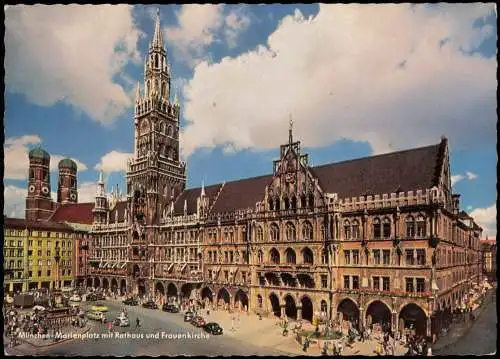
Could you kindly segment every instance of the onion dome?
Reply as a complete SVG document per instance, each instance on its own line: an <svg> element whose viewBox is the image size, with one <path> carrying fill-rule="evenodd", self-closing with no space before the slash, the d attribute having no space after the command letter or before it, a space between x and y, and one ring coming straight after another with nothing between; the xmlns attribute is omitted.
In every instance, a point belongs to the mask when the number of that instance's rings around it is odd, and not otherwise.
<svg viewBox="0 0 500 359"><path fill-rule="evenodd" d="M44 150L40 147L39 147L32 149L29 153L29 158L32 159L41 159L50 160L50 156L49 153Z"/></svg>
<svg viewBox="0 0 500 359"><path fill-rule="evenodd" d="M77 171L77 166L75 162L69 158L65 158L59 162L58 167L60 169L64 168L68 168L72 170Z"/></svg>

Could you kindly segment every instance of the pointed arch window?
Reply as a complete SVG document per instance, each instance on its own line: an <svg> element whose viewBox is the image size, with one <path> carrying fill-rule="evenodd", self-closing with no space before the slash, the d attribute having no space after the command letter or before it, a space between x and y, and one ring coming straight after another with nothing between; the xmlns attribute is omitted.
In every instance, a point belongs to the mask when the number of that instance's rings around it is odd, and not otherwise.
<svg viewBox="0 0 500 359"><path fill-rule="evenodd" d="M286 237L288 241L295 241L296 239L296 231L295 226L291 223L290 222L286 224Z"/></svg>
<svg viewBox="0 0 500 359"><path fill-rule="evenodd" d="M302 234L303 239L308 240L312 240L313 238L313 229L311 224L308 220L303 223Z"/></svg>
<svg viewBox="0 0 500 359"><path fill-rule="evenodd" d="M272 211L274 210L274 200L271 198L269 198L268 203L269 201L268 205L269 203L269 210Z"/></svg>
<svg viewBox="0 0 500 359"><path fill-rule="evenodd" d="M328 251L325 247L322 251L322 264L324 265L328 264Z"/></svg>
<svg viewBox="0 0 500 359"><path fill-rule="evenodd" d="M321 236L322 240L326 241L327 239L327 229L325 224L323 223L321 226Z"/></svg>
<svg viewBox="0 0 500 359"><path fill-rule="evenodd" d="M416 233L417 237L425 237L426 235L426 221L424 216L420 215L417 217L416 224Z"/></svg>
<svg viewBox="0 0 500 359"><path fill-rule="evenodd" d="M304 248L302 252L303 256L303 263L311 265L314 264L313 253L307 246L306 248Z"/></svg>
<svg viewBox="0 0 500 359"><path fill-rule="evenodd" d="M273 248L270 251L270 262L274 264L279 264L280 262L280 255L277 249Z"/></svg>
<svg viewBox="0 0 500 359"><path fill-rule="evenodd" d="M167 96L166 87L166 83L164 82L162 82L161 91L161 95L162 97L166 97Z"/></svg>
<svg viewBox="0 0 500 359"><path fill-rule="evenodd" d="M151 85L150 80L148 80L146 84L146 97L150 95Z"/></svg>
<svg viewBox="0 0 500 359"><path fill-rule="evenodd" d="M376 217L376 218L373 219L373 238L377 238L375 239L381 238L381 223L380 219Z"/></svg>
<svg viewBox="0 0 500 359"><path fill-rule="evenodd" d="M286 263L289 264L296 264L296 255L294 250L290 248L288 248L285 253L286 257Z"/></svg>
<svg viewBox="0 0 500 359"><path fill-rule="evenodd" d="M263 263L263 254L262 250L260 250L258 251L257 260L259 264Z"/></svg>
<svg viewBox="0 0 500 359"><path fill-rule="evenodd" d="M280 200L281 199L277 198L275 200L275 210L279 211L280 209Z"/></svg>
<svg viewBox="0 0 500 359"><path fill-rule="evenodd" d="M408 216L406 219L406 233L407 237L412 238L415 236L415 222L413 217L412 216Z"/></svg>
<svg viewBox="0 0 500 359"><path fill-rule="evenodd" d="M263 240L263 230L261 226L259 226L261 225L257 226L256 238L258 242L262 242Z"/></svg>
<svg viewBox="0 0 500 359"><path fill-rule="evenodd" d="M301 208L306 208L307 206L306 196L304 195L302 195L300 199L301 201Z"/></svg>
<svg viewBox="0 0 500 359"><path fill-rule="evenodd" d="M389 218L384 216L382 226L383 238L390 238L391 234L391 222Z"/></svg>
<svg viewBox="0 0 500 359"><path fill-rule="evenodd" d="M360 228L358 220L353 220L351 228L352 238L356 240L360 238Z"/></svg>
<svg viewBox="0 0 500 359"><path fill-rule="evenodd" d="M158 54L155 54L154 57L154 67L157 68L159 67Z"/></svg>
<svg viewBox="0 0 500 359"><path fill-rule="evenodd" d="M284 200L284 208L285 210L289 210L290 208L290 201L288 197L285 197Z"/></svg>
<svg viewBox="0 0 500 359"><path fill-rule="evenodd" d="M315 203L314 202L314 195L311 193L310 195L309 193L308 202L310 208L314 208Z"/></svg>
<svg viewBox="0 0 500 359"><path fill-rule="evenodd" d="M295 196L292 196L291 201L291 209L295 210L297 207L297 200Z"/></svg>
<svg viewBox="0 0 500 359"><path fill-rule="evenodd" d="M344 236L346 240L351 239L351 229L350 222L349 220L345 220L344 223Z"/></svg>
<svg viewBox="0 0 500 359"><path fill-rule="evenodd" d="M270 240L273 241L279 241L279 228L274 222L270 227Z"/></svg>

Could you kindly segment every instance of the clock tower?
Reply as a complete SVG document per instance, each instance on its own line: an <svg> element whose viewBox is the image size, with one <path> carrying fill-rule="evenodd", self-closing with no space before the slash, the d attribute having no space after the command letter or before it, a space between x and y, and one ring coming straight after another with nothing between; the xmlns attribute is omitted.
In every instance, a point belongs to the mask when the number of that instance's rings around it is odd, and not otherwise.
<svg viewBox="0 0 500 359"><path fill-rule="evenodd" d="M144 84L142 93L139 84L137 84L134 122L135 126L134 151L134 158L128 163L127 178L127 192L129 200L129 212L132 217L131 222L149 226L158 225L163 211L185 188L186 178L186 164L180 160L179 151L180 107L176 96L171 102L171 73L167 58L160 22L159 11L156 18L154 36L145 59L144 70Z"/></svg>

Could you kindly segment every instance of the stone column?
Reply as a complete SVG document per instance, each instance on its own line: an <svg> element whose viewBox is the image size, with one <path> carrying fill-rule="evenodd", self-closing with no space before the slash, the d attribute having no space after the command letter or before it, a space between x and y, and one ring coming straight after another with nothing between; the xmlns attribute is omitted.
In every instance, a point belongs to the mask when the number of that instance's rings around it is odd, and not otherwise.
<svg viewBox="0 0 500 359"><path fill-rule="evenodd" d="M301 320L302 318L302 307L297 307L297 320Z"/></svg>
<svg viewBox="0 0 500 359"><path fill-rule="evenodd" d="M284 317L286 314L285 309L286 305L282 304L280 305L281 313L281 318L285 318Z"/></svg>
<svg viewBox="0 0 500 359"><path fill-rule="evenodd" d="M359 310L359 320L358 324L359 324L357 329L360 329L362 326L364 329L365 325L365 317L364 313L365 311L363 307L360 307Z"/></svg>
<svg viewBox="0 0 500 359"><path fill-rule="evenodd" d="M432 335L432 321L430 315L427 319L427 326L426 331L427 337L431 337Z"/></svg>
<svg viewBox="0 0 500 359"><path fill-rule="evenodd" d="M398 313L394 310L392 311L391 324L391 328L394 334L398 329Z"/></svg>

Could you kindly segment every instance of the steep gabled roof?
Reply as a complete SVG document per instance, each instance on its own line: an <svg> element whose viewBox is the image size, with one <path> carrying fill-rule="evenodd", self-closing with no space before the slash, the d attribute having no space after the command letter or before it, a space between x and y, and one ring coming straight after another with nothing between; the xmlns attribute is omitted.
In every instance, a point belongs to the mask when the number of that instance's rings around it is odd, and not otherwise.
<svg viewBox="0 0 500 359"><path fill-rule="evenodd" d="M196 213L197 209L197 199L201 194L201 187L197 187L199 188L194 188L185 190L181 193L175 201L174 206L174 215L179 215L184 214L184 202L187 201L187 214L192 214ZM223 184L216 184L209 186L205 187L205 193L209 200L209 205L212 205L219 191ZM171 209L167 208L167 212Z"/></svg>
<svg viewBox="0 0 500 359"><path fill-rule="evenodd" d="M50 218L51 221L63 222L67 222L87 224L92 224L93 218L92 210L94 207L94 203L91 202L89 203L65 204L58 207L54 213Z"/></svg>
<svg viewBox="0 0 500 359"><path fill-rule="evenodd" d="M308 168L317 179L322 189L328 193L337 193L339 198L350 198L373 194L386 194L429 189L438 184L438 180L445 153L445 140L435 145L374 156L313 167ZM254 208L255 204L264 198L265 187L270 184L273 175L266 175L246 179L242 179L225 183L214 205L213 199L223 184L218 184L206 187L206 192L209 196L213 205L211 213L219 213L250 208ZM188 215L196 212L196 200L201 192L201 188L186 189L177 199L174 206L175 214L183 214L184 200L187 200Z"/></svg>
<svg viewBox="0 0 500 359"><path fill-rule="evenodd" d="M423 190L437 185L436 176L436 166L438 166L440 151L440 145L435 145L380 155L314 167L312 171L318 178L321 186L326 193L337 193L339 198L351 198L365 195L412 191Z"/></svg>

